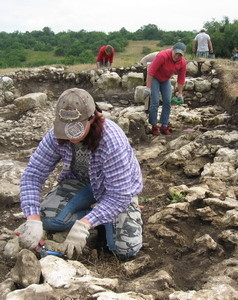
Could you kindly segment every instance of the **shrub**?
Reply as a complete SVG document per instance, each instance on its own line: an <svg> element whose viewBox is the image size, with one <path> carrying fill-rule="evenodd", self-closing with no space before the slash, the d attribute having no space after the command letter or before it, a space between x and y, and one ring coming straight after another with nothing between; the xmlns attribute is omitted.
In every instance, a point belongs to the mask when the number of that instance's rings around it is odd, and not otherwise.
<svg viewBox="0 0 238 300"><path fill-rule="evenodd" d="M143 47L142 52L141 53L145 55L146 55L152 52L150 48L148 47Z"/></svg>
<svg viewBox="0 0 238 300"><path fill-rule="evenodd" d="M185 199L185 194L183 192L175 191L171 191L170 194L170 196L166 198L166 201L170 201L168 202L173 203L183 202Z"/></svg>

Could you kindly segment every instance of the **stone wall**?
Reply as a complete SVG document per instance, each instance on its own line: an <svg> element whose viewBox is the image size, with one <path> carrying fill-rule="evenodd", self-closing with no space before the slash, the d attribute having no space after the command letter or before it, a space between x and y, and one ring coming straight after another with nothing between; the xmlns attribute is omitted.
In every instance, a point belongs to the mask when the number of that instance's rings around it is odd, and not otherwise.
<svg viewBox="0 0 238 300"><path fill-rule="evenodd" d="M105 101L114 105L127 106L134 104L142 105L143 101L142 97L137 97L135 92L137 87L145 85L146 73L146 67L138 64L127 68L120 68L102 69L86 71L81 71L77 73L73 73L68 71L67 67L47 67L27 69L22 69L15 72L9 73L4 76L0 77L0 106L8 105L13 102L15 98L31 93L46 93L48 100L55 100L66 88L77 87L88 90L92 95L96 101ZM187 61L187 75L184 95L187 104L194 107L210 104L215 104L217 97L217 90L221 81L216 77L217 74L212 61ZM176 86L176 74L171 81L173 88L173 97L176 96L177 87Z"/></svg>

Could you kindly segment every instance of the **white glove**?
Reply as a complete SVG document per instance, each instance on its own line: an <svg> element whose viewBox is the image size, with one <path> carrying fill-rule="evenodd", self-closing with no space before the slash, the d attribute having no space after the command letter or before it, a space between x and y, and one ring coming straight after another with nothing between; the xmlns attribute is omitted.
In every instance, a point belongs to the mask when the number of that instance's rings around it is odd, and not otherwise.
<svg viewBox="0 0 238 300"><path fill-rule="evenodd" d="M144 99L148 97L149 96L151 96L151 88L146 87L144 90L144 96L143 94L144 98Z"/></svg>
<svg viewBox="0 0 238 300"><path fill-rule="evenodd" d="M183 103L184 101L183 95L182 94L178 94L177 99Z"/></svg>
<svg viewBox="0 0 238 300"><path fill-rule="evenodd" d="M42 221L38 220L27 220L25 224L22 232L19 237L19 242L22 248L33 249L38 246L38 244L42 238L43 236L43 228Z"/></svg>
<svg viewBox="0 0 238 300"><path fill-rule="evenodd" d="M82 253L82 249L85 247L87 238L88 239L90 226L87 224L79 220L77 220L73 226L68 234L63 246L63 251L66 255L70 260L73 256L74 252L74 249L79 256Z"/></svg>

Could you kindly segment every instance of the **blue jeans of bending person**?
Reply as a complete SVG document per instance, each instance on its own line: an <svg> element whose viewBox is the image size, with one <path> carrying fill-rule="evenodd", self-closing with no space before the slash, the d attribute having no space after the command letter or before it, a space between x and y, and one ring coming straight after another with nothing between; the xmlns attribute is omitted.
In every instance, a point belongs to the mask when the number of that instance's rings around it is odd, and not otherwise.
<svg viewBox="0 0 238 300"><path fill-rule="evenodd" d="M121 213L113 223L104 224L106 234L107 246L109 250L119 256L120 258L125 259L136 255L139 251L142 245L142 228L141 213L137 202L136 206L131 204L128 209ZM42 216L43 228L47 231L56 232L68 230L72 227L76 220L78 220L86 216L91 210L91 205L96 203L93 194L92 189L90 184L88 184L81 188L67 203L60 212L53 217L47 217L46 208L43 209L44 215ZM54 196L59 198L65 196L65 189L64 185L60 185L49 194L52 200ZM69 181L67 181L67 192L69 192Z"/></svg>
<svg viewBox="0 0 238 300"><path fill-rule="evenodd" d="M162 97L162 110L160 118L160 123L164 126L168 126L171 108L172 89L171 82L172 81L168 80L163 82L160 82L157 78L153 77L151 85L151 99L149 111L149 123L152 125L156 125L158 122L158 110L160 103L160 93Z"/></svg>
<svg viewBox="0 0 238 300"><path fill-rule="evenodd" d="M91 205L96 202L93 196L91 185L88 184L81 188L79 192L72 197L61 211L61 212L54 217L49 218L49 217L42 217L43 226L44 230L49 231L56 231L56 232L68 230L72 227L76 220L78 220L82 218L91 211ZM62 193L55 191L56 197Z"/></svg>
<svg viewBox="0 0 238 300"><path fill-rule="evenodd" d="M100 67L110 67L110 62L100 61L99 63Z"/></svg>

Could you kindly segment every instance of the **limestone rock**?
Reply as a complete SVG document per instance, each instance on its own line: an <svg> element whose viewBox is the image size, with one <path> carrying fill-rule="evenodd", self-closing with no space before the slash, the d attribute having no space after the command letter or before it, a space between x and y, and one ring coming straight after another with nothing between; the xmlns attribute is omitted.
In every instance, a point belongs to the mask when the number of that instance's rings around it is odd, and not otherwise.
<svg viewBox="0 0 238 300"><path fill-rule="evenodd" d="M27 287L32 284L37 284L40 282L41 268L40 264L36 256L33 252L26 249L22 249L17 257L17 260L15 265L11 271L10 276L14 282L24 287Z"/></svg>

